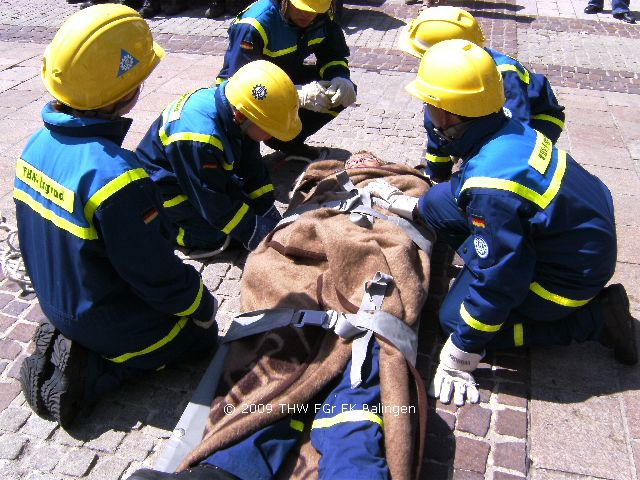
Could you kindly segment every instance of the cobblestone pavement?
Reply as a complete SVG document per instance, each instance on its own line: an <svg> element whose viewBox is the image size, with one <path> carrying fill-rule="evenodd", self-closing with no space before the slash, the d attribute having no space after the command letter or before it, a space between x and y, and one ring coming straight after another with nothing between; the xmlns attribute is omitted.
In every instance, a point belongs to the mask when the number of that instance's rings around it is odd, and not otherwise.
<svg viewBox="0 0 640 480"><path fill-rule="evenodd" d="M578 346L507 352L485 360L477 374L481 389L481 404L460 408L435 402L431 406L423 479L494 479L637 479L640 456L640 369L619 367L605 349L593 343ZM640 129L640 28L615 21L608 10L593 17L581 13L587 0L459 0L454 4L469 8L482 23L489 45L548 75L567 111L567 129L558 144L609 185L614 195L619 235L619 258L614 280L626 284L635 314L640 314L639 221L635 211L639 191ZM15 285L3 278L0 284L0 478L5 479L121 479L142 465L153 465L206 367L207 361L165 369L104 399L67 432L32 413L25 402L17 380L20 363L30 350L30 340L41 314L34 295L23 296ZM417 14L419 5L405 6L401 0L347 0L343 20L352 55L353 78L360 85L358 103L313 137L311 143L330 146L338 158L360 149L370 149L387 160L416 164L422 143L421 106L402 90L416 71L417 62L393 48L403 22ZM79 7L56 0L18 0L3 3L0 15L0 210L13 222L12 180L14 167L27 138L40 126L39 111L48 98L38 78L42 51L63 19ZM158 42L170 53L145 84L143 97L133 112L134 123L125 145L132 149L168 101L191 88L211 83L221 64L230 17L212 21L203 17L205 4L194 5L181 16L150 20ZM237 314L244 255L229 253L208 264L194 263L219 301L221 322ZM435 328L427 315L421 334L419 370L426 379L430 374ZM295 175L294 167L273 163L273 156L267 156L275 176L285 183ZM278 195L286 203L285 187Z"/></svg>

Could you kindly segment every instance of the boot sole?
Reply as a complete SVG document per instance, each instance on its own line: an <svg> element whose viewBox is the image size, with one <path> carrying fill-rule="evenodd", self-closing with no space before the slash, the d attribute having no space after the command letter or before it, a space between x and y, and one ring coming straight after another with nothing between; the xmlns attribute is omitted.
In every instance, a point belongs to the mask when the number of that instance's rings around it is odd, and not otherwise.
<svg viewBox="0 0 640 480"><path fill-rule="evenodd" d="M57 335L57 331L54 326L47 322L44 322L38 328L33 339L36 346L34 353L24 360L20 370L20 381L23 392L27 402L36 414L40 416L49 413L41 396L41 389L44 382L51 374L53 367L49 361Z"/></svg>
<svg viewBox="0 0 640 480"><path fill-rule="evenodd" d="M82 402L84 387L84 378L83 373L86 362L86 353L78 346L73 344L71 340L59 335L55 342L50 362L55 366L53 376L42 385L41 395L46 407L55 420L65 429L70 425L78 412Z"/></svg>

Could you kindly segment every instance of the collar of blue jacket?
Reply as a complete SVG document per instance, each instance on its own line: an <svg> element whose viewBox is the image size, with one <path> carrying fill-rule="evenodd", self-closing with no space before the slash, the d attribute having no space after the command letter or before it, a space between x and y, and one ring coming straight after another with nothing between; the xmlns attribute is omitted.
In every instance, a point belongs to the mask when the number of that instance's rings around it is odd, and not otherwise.
<svg viewBox="0 0 640 480"><path fill-rule="evenodd" d="M121 146L126 135L132 123L132 119L122 117L115 119L107 119L75 116L69 113L61 112L55 108L57 101L52 101L45 105L42 111L42 118L46 128L50 131L73 137L98 137L108 139Z"/></svg>

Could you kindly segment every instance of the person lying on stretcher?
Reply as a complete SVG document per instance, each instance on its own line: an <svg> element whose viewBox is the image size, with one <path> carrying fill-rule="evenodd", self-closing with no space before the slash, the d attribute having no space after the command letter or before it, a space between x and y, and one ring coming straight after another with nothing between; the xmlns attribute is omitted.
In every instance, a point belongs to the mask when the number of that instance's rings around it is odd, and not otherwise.
<svg viewBox="0 0 640 480"><path fill-rule="evenodd" d="M268 480L277 478L320 479L417 479L424 436L425 389L415 370L418 320L428 291L430 234L385 210L372 205L369 190L377 178L386 178L404 192L417 197L428 189L427 180L415 170L404 165L384 164L369 152L358 152L345 163L326 161L313 163L296 183L284 220L248 257L243 275L241 302L242 312L228 330L224 342L234 338L211 410L203 441L183 462L178 473L164 473L146 469L137 471L129 480L178 479L217 479ZM239 325L249 324L258 335L244 336Z"/></svg>

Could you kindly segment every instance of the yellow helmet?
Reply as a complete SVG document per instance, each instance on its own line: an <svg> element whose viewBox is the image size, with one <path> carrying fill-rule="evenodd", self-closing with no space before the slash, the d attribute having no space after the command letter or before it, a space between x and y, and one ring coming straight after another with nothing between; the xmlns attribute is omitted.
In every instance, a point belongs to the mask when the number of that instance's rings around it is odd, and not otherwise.
<svg viewBox="0 0 640 480"><path fill-rule="evenodd" d="M492 57L481 47L466 40L457 39L440 42L429 49L421 60L416 79L406 86L406 91L426 103L451 113L467 117L479 117L497 112L502 108L505 101L502 78Z"/></svg>
<svg viewBox="0 0 640 480"><path fill-rule="evenodd" d="M427 9L423 11L401 31L398 42L398 47L405 52L420 59L427 49L439 42L451 39L462 39L467 40L480 46L484 46L484 37L480 26L476 19L468 12L458 7L446 6L440 6Z"/></svg>
<svg viewBox="0 0 640 480"><path fill-rule="evenodd" d="M77 110L95 110L114 103L136 89L149 75L165 54L163 49L153 41L149 26L136 11L123 5L111 4L100 4L78 11L66 20L45 50L42 66L42 79L46 88L57 100Z"/></svg>
<svg viewBox="0 0 640 480"><path fill-rule="evenodd" d="M298 95L295 86L287 74L278 66L265 60L256 60L245 65L239 69L229 79L225 90L225 94L230 103L241 113L263 130L277 139L284 141L290 141L300 133L302 126L298 113L299 105Z"/></svg>
<svg viewBox="0 0 640 480"><path fill-rule="evenodd" d="M304 11L311 12L319 14L327 12L331 6L332 0L290 0L290 3L295 7L299 9Z"/></svg>

